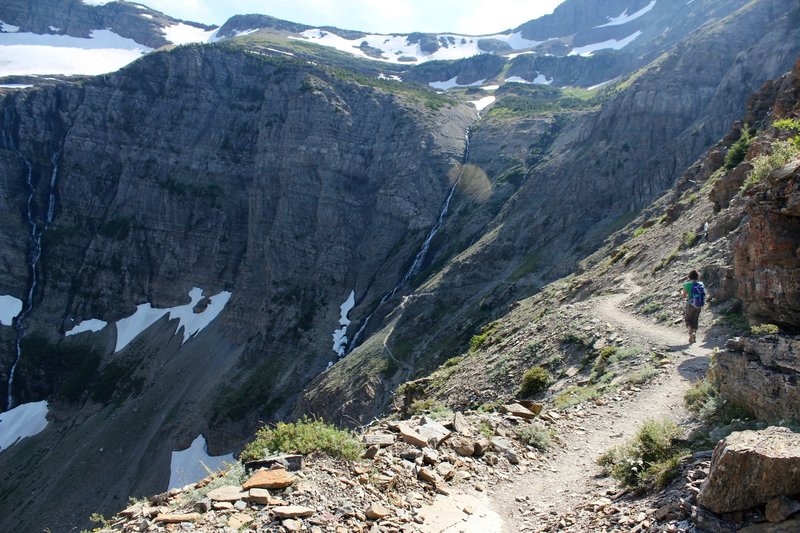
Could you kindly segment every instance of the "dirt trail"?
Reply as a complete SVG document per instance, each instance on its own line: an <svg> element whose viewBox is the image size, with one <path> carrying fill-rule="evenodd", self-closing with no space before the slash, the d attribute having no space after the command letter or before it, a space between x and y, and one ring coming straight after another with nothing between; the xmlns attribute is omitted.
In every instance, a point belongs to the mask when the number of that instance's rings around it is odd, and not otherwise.
<svg viewBox="0 0 800 533"><path fill-rule="evenodd" d="M598 300L593 307L598 317L610 323L634 343L646 344L659 351L668 352L673 360L658 377L642 387L640 393L626 397L617 396L606 405L600 406L587 402L579 413L571 414L559 427L558 437L563 443L555 452L512 481L489 488L488 495L480 495L486 505L474 507L474 514L466 518L462 512L450 515L451 522L445 526L442 520L430 528L432 532L496 533L534 531L544 524L553 522L559 514L592 500L615 488L614 481L602 476L601 468L595 462L598 456L613 446L624 442L636 432L645 420L667 418L679 423L688 417L682 401L684 394L691 382L703 377L707 368L707 356L711 351L702 332L698 334L698 343L690 346L684 329L665 327L641 319L623 310L622 303L641 289L627 283L633 289L627 294L617 294ZM463 496L456 495L449 497L449 505L458 500Z"/></svg>

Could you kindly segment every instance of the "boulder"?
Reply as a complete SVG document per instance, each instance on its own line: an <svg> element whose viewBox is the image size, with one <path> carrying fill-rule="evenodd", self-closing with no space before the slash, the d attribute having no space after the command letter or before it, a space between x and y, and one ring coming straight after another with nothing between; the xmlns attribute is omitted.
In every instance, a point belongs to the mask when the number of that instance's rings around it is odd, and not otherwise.
<svg viewBox="0 0 800 533"><path fill-rule="evenodd" d="M283 468L274 468L269 470L263 469L259 470L242 485L242 490L248 490L257 488L266 489L283 489L293 484L295 478Z"/></svg>
<svg viewBox="0 0 800 533"><path fill-rule="evenodd" d="M766 503L776 497L800 494L800 434L796 434L785 428L771 427L761 431L750 431L736 432L719 442L714 451L709 475L702 485L697 500L699 504L718 514L745 510Z"/></svg>
<svg viewBox="0 0 800 533"><path fill-rule="evenodd" d="M459 436L460 437L452 438L450 442L454 450L458 455L468 457L475 455L475 446L473 442L468 438Z"/></svg>
<svg viewBox="0 0 800 533"><path fill-rule="evenodd" d="M379 520L385 518L391 514L382 504L376 503L371 505L366 509L365 513L366 517L370 520Z"/></svg>

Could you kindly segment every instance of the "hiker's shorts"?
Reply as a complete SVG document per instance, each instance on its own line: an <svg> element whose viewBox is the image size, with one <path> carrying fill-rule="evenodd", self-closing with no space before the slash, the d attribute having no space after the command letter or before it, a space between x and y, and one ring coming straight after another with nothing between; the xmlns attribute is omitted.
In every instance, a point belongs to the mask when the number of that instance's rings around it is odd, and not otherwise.
<svg viewBox="0 0 800 533"><path fill-rule="evenodd" d="M695 307L691 303L687 302L685 308L684 319L686 326L694 330L698 330L698 324L701 308Z"/></svg>

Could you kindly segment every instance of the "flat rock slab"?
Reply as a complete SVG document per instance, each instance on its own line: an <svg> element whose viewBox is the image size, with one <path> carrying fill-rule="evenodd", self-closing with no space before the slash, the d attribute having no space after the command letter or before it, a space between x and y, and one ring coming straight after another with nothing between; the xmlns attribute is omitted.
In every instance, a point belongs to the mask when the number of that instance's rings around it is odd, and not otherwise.
<svg viewBox="0 0 800 533"><path fill-rule="evenodd" d="M154 519L158 522L169 524L173 524L187 522L195 522L201 519L201 515L198 513L188 513L186 514L160 514Z"/></svg>
<svg viewBox="0 0 800 533"><path fill-rule="evenodd" d="M525 407L524 407L518 403L511 403L513 404L504 405L500 407L500 411L504 413L526 419L534 419L537 415L533 412Z"/></svg>
<svg viewBox="0 0 800 533"><path fill-rule="evenodd" d="M362 438L362 440L367 447L376 446L381 447L385 447L390 446L395 443L396 439L395 435L388 433L373 433L371 434L365 434Z"/></svg>
<svg viewBox="0 0 800 533"><path fill-rule="evenodd" d="M796 434L785 428L771 427L764 430L736 432L719 442L714 451L709 475L703 484L697 499L699 504L718 514L747 510L781 496L791 496L800 493L800 434Z"/></svg>
<svg viewBox="0 0 800 533"><path fill-rule="evenodd" d="M246 491L254 488L269 489L283 489L293 484L296 478L283 468L274 468L269 470L263 469L259 470L242 485L242 489Z"/></svg>
<svg viewBox="0 0 800 533"><path fill-rule="evenodd" d="M275 507L272 510L276 518L281 520L285 519L304 518L312 516L315 512L314 509L306 507L294 505L287 506Z"/></svg>
<svg viewBox="0 0 800 533"><path fill-rule="evenodd" d="M414 446L422 448L426 447L428 444L427 439L423 438L419 433L406 424L400 423L398 427L401 437L403 441Z"/></svg>
<svg viewBox="0 0 800 533"><path fill-rule="evenodd" d="M233 502L245 499L248 495L247 491L242 491L241 486L226 485L210 491L206 496L214 502Z"/></svg>

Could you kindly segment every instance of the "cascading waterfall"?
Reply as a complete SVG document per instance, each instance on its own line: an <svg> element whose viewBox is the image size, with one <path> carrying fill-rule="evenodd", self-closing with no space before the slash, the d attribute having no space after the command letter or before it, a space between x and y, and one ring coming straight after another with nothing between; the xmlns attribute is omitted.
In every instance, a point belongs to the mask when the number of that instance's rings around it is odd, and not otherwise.
<svg viewBox="0 0 800 533"><path fill-rule="evenodd" d="M42 237L47 228L54 219L56 199L56 189L58 170L58 160L61 153L60 149L51 156L52 169L48 189L48 200L46 216L41 226L37 221L35 211L36 206L35 197L36 190L33 180L33 165L10 143L11 148L23 161L27 170L26 182L28 189L28 197L26 207L27 218L30 229L29 237L30 257L28 264L30 275L30 282L22 309L14 322L16 337L14 362L9 370L7 386L7 400L6 411L14 407L13 384L16 370L22 355L22 341L26 333L25 320L33 307L34 296L38 281L37 272L42 250Z"/></svg>
<svg viewBox="0 0 800 533"><path fill-rule="evenodd" d="M462 165L458 175L452 186L446 199L442 206L436 223L431 229L418 253L409 269L397 284L381 298L379 305L384 304L395 295L397 291L403 287L411 278L418 274L421 269L433 239L441 228L448 212L450 203L456 189L463 175L465 166L469 158L470 145L469 128L465 133L465 148L462 160ZM370 313L354 336L352 341L348 347L348 353L357 346L360 337L366 328L371 318L374 313Z"/></svg>

